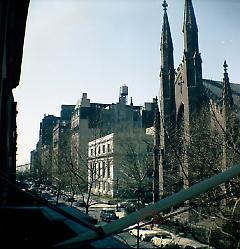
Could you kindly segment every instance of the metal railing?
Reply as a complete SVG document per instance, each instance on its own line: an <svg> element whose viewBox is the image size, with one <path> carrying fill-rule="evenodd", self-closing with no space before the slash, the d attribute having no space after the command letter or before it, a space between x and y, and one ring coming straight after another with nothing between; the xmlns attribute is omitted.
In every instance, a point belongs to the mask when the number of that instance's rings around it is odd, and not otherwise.
<svg viewBox="0 0 240 249"><path fill-rule="evenodd" d="M150 204L147 206L118 220L112 222L100 227L99 228L98 232L92 231L85 233L79 235L73 238L59 244L54 247L56 248L78 248L82 244L86 242L103 238L107 236L114 235L120 233L124 229L141 221L147 218L152 217L156 214L160 213L170 208L180 204L187 200L189 200L223 183L228 181L232 178L240 174L240 165L235 165L237 166L233 166L227 170L211 177L192 186L187 189L180 191L153 204Z"/></svg>

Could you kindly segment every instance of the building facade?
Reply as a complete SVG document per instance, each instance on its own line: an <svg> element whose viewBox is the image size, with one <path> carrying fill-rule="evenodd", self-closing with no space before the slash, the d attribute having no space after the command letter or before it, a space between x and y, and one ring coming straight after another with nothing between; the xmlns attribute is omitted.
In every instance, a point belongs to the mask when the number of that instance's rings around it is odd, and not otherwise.
<svg viewBox="0 0 240 249"><path fill-rule="evenodd" d="M128 87L125 85L120 87L119 100L117 103L108 104L100 103L91 103L91 102L86 93L83 93L82 98L78 100L73 113L71 121L71 151L73 163L76 167L82 170L83 174L87 175L88 161L87 163L88 155L88 142L103 137L112 133L116 133L121 132L127 129L136 129L149 127L153 125L154 109L154 101L144 103L144 106L137 106L133 105L132 100L128 105Z"/></svg>
<svg viewBox="0 0 240 249"><path fill-rule="evenodd" d="M115 137L113 133L103 137L93 140L88 143L88 176L89 188L91 188L91 192L97 195L114 197L117 190L115 184L119 176L119 173L116 167L113 154L114 152L114 147Z"/></svg>
<svg viewBox="0 0 240 249"><path fill-rule="evenodd" d="M108 104L100 103L92 103L88 97L87 93L83 93L81 98L78 100L76 105L62 105L60 118L52 115L46 115L40 124L39 139L37 148L31 152L31 170L35 175L45 175L49 182L52 178L56 178L56 172L59 172L59 164L64 164L65 168L69 165L73 166L75 170L81 172L81 176L88 176L88 142L108 135L112 133L118 133L128 129L139 129L153 126L155 100L144 103L144 106L137 106L133 105L132 98L130 104L128 104L128 87L125 85L120 87L119 100L117 103ZM87 191L87 182L83 186ZM67 143L69 148L66 149ZM65 152L65 160L63 155Z"/></svg>
<svg viewBox="0 0 240 249"><path fill-rule="evenodd" d="M42 181L47 183L52 184L53 171L57 172L57 166L61 156L60 152L64 150L66 146L62 141L66 139L65 137L67 136L70 130L70 121L73 111L74 105L61 105L61 116L57 117L53 115L45 115L40 124L39 136L39 140L36 146L36 149L31 152L31 159L30 163L31 171L35 180ZM58 152L58 154L55 153Z"/></svg>
<svg viewBox="0 0 240 249"><path fill-rule="evenodd" d="M162 5L164 10L162 28L160 52L161 61L160 76L160 130L161 128L160 141L159 189L161 198L171 194L183 188L186 188L196 182L196 172L201 171L201 167L195 165L199 163L193 160L194 150L202 151L200 144L203 139L198 133L206 128L213 130L212 122L215 123L214 127L218 126L218 132L222 129L227 133L231 129L231 122L234 120L229 121L229 117L234 114L235 120L237 116L236 111L239 105L240 87L236 84L231 84L229 81L226 62L224 62L224 73L223 82L208 80L202 78L202 63L198 41L198 28L193 6L192 0L185 0L184 10L183 31L184 46L183 51L183 59L175 71L174 64L173 44L167 11L168 3L164 0ZM215 163L220 164L224 170L230 165L229 160L229 150L226 149L227 145L226 139L222 131L220 138L225 145L218 148L219 152L211 152L217 154ZM212 125L204 126L208 123ZM202 127L198 126L201 122ZM215 115L215 122L213 120Z"/></svg>
<svg viewBox="0 0 240 249"><path fill-rule="evenodd" d="M143 201L147 199L152 201L153 177L154 145L154 136L153 127L145 129L143 128L128 129L124 131L107 135L97 139L93 140L88 143L88 179L90 191L94 194L100 196L105 196L115 198L136 198L139 196Z"/></svg>

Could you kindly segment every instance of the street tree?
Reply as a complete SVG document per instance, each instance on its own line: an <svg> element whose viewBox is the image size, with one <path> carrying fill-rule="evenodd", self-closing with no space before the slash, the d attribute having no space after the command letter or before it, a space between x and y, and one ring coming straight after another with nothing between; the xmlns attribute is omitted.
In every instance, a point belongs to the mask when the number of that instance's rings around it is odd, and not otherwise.
<svg viewBox="0 0 240 249"><path fill-rule="evenodd" d="M139 207L139 203L149 202L152 197L152 190L153 180L152 176L153 172L153 136L147 135L144 129L138 128L140 129L128 129L127 132L122 132L117 135L117 143L114 155L116 159L116 163L118 168L120 177L119 184L119 192L123 197L134 198L138 200L138 209Z"/></svg>
<svg viewBox="0 0 240 249"><path fill-rule="evenodd" d="M226 128L222 123L221 113L216 112L216 109L211 106L205 108L195 116L190 118L193 120L190 132L193 136L188 137L189 133L184 130L184 134L178 142L177 146L169 141L169 143L172 147L175 154L175 163L177 168L182 169L178 172L183 172L183 176L187 179L182 186L184 188L188 187L208 177L220 172L234 164L240 162L239 139L239 131L237 118L235 112L231 118L232 122ZM199 229L194 229L193 235L199 240L208 237L209 242L214 244L219 247L224 248L235 245L231 248L239 248L239 236L235 233L239 231L239 222L233 222L233 220L239 220L239 179L235 179L213 190L201 195L193 201L187 203L189 207L190 222L198 224L200 222L209 230L209 235L203 232L199 233ZM177 129L176 136L180 133ZM212 227L207 226L211 223ZM181 149L177 148L182 145Z"/></svg>

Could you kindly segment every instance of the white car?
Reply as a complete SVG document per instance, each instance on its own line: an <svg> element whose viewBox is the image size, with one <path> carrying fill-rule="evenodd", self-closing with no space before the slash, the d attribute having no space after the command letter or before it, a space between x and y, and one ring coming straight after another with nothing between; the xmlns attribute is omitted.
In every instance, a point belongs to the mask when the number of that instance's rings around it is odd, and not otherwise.
<svg viewBox="0 0 240 249"><path fill-rule="evenodd" d="M182 237L177 236L173 234L169 233L170 234L160 235L154 236L151 240L152 243L156 246L161 248L165 248L169 246L170 245L177 245L184 249L202 249L213 248L208 245L204 244L203 244L194 240Z"/></svg>
<svg viewBox="0 0 240 249"><path fill-rule="evenodd" d="M139 230L139 238L144 241L150 241L153 237L158 235L159 236L167 234L168 234L170 233L164 230L152 230L144 227L140 227ZM131 235L136 236L137 238L138 234L138 230L139 229L135 228L129 231Z"/></svg>

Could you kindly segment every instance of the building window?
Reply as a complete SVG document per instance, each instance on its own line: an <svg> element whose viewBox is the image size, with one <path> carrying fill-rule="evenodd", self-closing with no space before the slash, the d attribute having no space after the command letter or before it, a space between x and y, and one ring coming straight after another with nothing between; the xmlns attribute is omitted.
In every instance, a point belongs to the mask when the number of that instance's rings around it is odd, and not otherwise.
<svg viewBox="0 0 240 249"><path fill-rule="evenodd" d="M93 181L95 176L93 168L94 167L92 162L90 162L89 165L89 171L90 181Z"/></svg>
<svg viewBox="0 0 240 249"><path fill-rule="evenodd" d="M102 152L105 153L105 145L103 145L102 148Z"/></svg>
<svg viewBox="0 0 240 249"><path fill-rule="evenodd" d="M98 164L98 174L100 178L100 173L101 169L100 162Z"/></svg>
<svg viewBox="0 0 240 249"><path fill-rule="evenodd" d="M104 180L103 185L103 190L105 190L106 186L106 182Z"/></svg>
<svg viewBox="0 0 240 249"><path fill-rule="evenodd" d="M111 150L110 144L107 144L107 151L110 152Z"/></svg>
<svg viewBox="0 0 240 249"><path fill-rule="evenodd" d="M107 177L110 178L110 165L108 165L107 168Z"/></svg>
<svg viewBox="0 0 240 249"><path fill-rule="evenodd" d="M98 154L101 154L101 147L99 145L98 150Z"/></svg>
<svg viewBox="0 0 240 249"><path fill-rule="evenodd" d="M90 155L93 156L93 149L91 149L91 151Z"/></svg>
<svg viewBox="0 0 240 249"><path fill-rule="evenodd" d="M102 177L105 177L105 173L106 171L105 166L105 162L103 160L102 165Z"/></svg>
<svg viewBox="0 0 240 249"><path fill-rule="evenodd" d="M96 166L96 163L93 163L93 169L94 181L97 177Z"/></svg>

